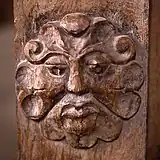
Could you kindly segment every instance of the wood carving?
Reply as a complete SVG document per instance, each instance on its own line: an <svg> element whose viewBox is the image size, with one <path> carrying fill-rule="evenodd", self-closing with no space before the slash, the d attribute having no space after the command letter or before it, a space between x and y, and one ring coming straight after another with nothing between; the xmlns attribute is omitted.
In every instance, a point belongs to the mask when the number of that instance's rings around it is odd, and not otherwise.
<svg viewBox="0 0 160 160"><path fill-rule="evenodd" d="M98 139L108 142L116 140L120 135L123 128L123 123L131 118L137 113L141 103L141 98L138 92L142 85L144 80L144 76L143 69L140 64L136 61L136 57L139 53L139 44L133 34L125 33L105 18L103 17L95 17L90 15L79 13L66 14L62 19L55 21L49 21L41 27L37 37L28 41L24 48L25 59L20 62L17 67L16 77L17 85L18 101L26 117L40 124L42 134L46 139L53 140L66 140L72 147L79 148L89 148L94 146Z"/></svg>

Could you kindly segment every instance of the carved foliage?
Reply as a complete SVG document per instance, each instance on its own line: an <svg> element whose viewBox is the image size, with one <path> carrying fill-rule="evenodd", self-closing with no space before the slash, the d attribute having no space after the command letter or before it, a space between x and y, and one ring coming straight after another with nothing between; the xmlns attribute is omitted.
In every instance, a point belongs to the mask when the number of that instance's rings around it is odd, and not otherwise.
<svg viewBox="0 0 160 160"><path fill-rule="evenodd" d="M115 26L102 17L90 17L81 13L73 13L65 16L59 21L52 21L42 26L36 38L27 42L24 48L25 60L19 63L17 67L16 79L17 81L18 101L23 110L27 118L34 120L39 121L42 129L43 134L47 139L54 140L61 140L65 137L68 143L72 146L78 148L90 148L96 143L98 138L107 141L113 141L120 135L122 128L123 120L127 120L134 116L140 107L141 102L141 98L138 92L144 80L143 70L139 63L135 60L138 53L137 45L134 39L128 35L123 34L118 31Z"/></svg>

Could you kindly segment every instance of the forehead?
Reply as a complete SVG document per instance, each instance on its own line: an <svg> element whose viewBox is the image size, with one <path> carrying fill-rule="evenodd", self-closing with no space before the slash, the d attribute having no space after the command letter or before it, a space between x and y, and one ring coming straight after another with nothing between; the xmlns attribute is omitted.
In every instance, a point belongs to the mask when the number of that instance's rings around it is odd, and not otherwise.
<svg viewBox="0 0 160 160"><path fill-rule="evenodd" d="M77 14L65 16L61 21L53 21L46 24L42 27L39 33L38 38L42 41L43 41L47 48L51 51L59 51L64 52L70 56L76 57L81 55L82 54L86 54L83 52L87 52L87 50L96 50L97 48L96 46L101 43L106 43L110 36L110 35L115 33L115 29L114 29L113 25L109 24L104 18L102 19L96 20L96 18L88 18L85 14Z"/></svg>
<svg viewBox="0 0 160 160"><path fill-rule="evenodd" d="M50 21L42 26L36 38L31 40L25 45L24 52L25 56L30 63L38 64L42 64L50 57L57 55L64 55L74 60L78 59L82 57L87 54L95 52L99 54L107 55L112 62L116 64L123 64L134 58L136 54L137 45L130 35L124 34L118 26L102 17L95 17L89 16L79 13L74 13L72 14L68 14L60 20L56 21Z"/></svg>

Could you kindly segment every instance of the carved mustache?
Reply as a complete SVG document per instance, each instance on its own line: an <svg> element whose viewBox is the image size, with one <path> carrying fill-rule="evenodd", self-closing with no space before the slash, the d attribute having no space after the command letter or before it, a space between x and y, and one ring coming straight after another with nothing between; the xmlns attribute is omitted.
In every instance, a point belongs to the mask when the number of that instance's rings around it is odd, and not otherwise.
<svg viewBox="0 0 160 160"><path fill-rule="evenodd" d="M106 106L105 106L94 97L91 93L88 93L80 96L73 94L67 94L54 106L52 110L53 116L57 121L58 119L59 121L60 117L65 116L72 118L79 117L84 117L90 114L98 113L96 114L104 113L109 111Z"/></svg>
<svg viewBox="0 0 160 160"><path fill-rule="evenodd" d="M26 116L32 119L33 120L39 120L45 116L52 108L53 112L53 117L55 117L55 119L59 119L62 116L79 117L83 117L93 113L98 113L102 111L105 112L106 109L106 107L102 104L90 93L85 94L80 96L78 95L68 93L66 94L54 104L52 100L47 99L47 98L45 95L45 91L39 91L41 92L36 91L38 92L33 94L35 95L29 94L28 94L25 96L25 93L21 93L20 96L22 99L21 100L21 105ZM107 110L106 112L108 112L108 108ZM23 97L24 95L24 98L22 98Z"/></svg>
<svg viewBox="0 0 160 160"><path fill-rule="evenodd" d="M73 106L69 105L64 107L61 114L62 117L67 117L72 119L77 118L83 118L88 116L89 115L97 113L98 115L99 111L97 107L95 107L95 105L90 103L90 104L87 103L82 106L76 107L78 106Z"/></svg>
<svg viewBox="0 0 160 160"><path fill-rule="evenodd" d="M45 90L43 91L36 91L36 93L32 94L25 95L25 93L24 93L19 94L25 97L24 98L20 97L22 98L21 105L26 116L33 120L39 120L45 117L48 112L52 112L52 114L55 120L59 121L61 117L75 118L79 118L86 117L89 115L94 114L105 114L109 112L111 112L116 115L121 117L122 118L128 119L132 117L138 110L141 103L141 99L138 93L130 92L125 92L127 93L120 92L120 91L115 94L116 100L112 102L109 101L112 100L112 95L109 99L109 97L96 97L98 96L91 94L93 93L87 93L82 95L78 95L69 93L63 94L63 96L58 97L57 102L52 100L57 98L53 97L49 99L46 96L46 92ZM123 103L124 101L125 99L125 103Z"/></svg>

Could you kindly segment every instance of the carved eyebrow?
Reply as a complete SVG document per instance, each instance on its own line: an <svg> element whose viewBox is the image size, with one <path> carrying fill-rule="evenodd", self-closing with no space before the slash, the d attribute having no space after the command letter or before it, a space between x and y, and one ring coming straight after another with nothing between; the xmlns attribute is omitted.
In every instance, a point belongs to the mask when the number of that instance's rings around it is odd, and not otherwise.
<svg viewBox="0 0 160 160"><path fill-rule="evenodd" d="M90 53L94 51L102 51L101 46L102 48L102 42L94 44L88 46L84 49L82 50L80 56L79 54L77 58L79 59L85 55Z"/></svg>
<svg viewBox="0 0 160 160"><path fill-rule="evenodd" d="M42 64L46 62L47 60L53 56L60 55L62 55L68 58L69 57L71 56L67 53L58 51L49 51L40 58L35 60L29 59L27 58L30 63L35 64Z"/></svg>
<svg viewBox="0 0 160 160"><path fill-rule="evenodd" d="M53 55L46 60L45 63L46 65L59 64L64 64L62 63L66 64L67 61L66 60L68 59L64 58L66 57L61 54L56 54L58 55Z"/></svg>
<svg viewBox="0 0 160 160"><path fill-rule="evenodd" d="M57 54L63 55L68 58L70 57L69 53L65 51L60 52L56 52L55 50L56 55Z"/></svg>
<svg viewBox="0 0 160 160"><path fill-rule="evenodd" d="M68 58L70 57L69 53L64 51L65 52L61 51L49 51L45 56L45 57L49 57L49 59L52 55L56 56L54 55L62 55Z"/></svg>
<svg viewBox="0 0 160 160"><path fill-rule="evenodd" d="M68 58L71 56L67 53L58 51L50 51L49 53L45 55L45 56L42 60L43 62L47 62L48 59L54 56L61 56L62 55Z"/></svg>

